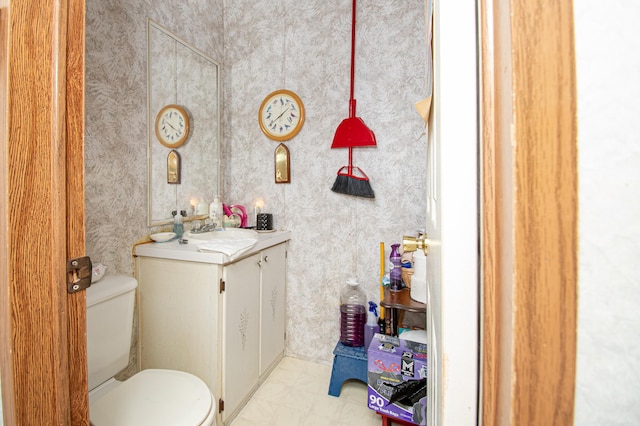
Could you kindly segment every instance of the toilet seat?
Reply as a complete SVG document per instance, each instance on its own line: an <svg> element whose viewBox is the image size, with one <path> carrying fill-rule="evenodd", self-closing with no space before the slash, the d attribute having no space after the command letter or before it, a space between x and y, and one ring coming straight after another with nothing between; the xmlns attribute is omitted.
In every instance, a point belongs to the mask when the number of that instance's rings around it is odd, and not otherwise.
<svg viewBox="0 0 640 426"><path fill-rule="evenodd" d="M148 369L138 373L90 404L90 415L91 423L96 426L107 426L111 425L126 426L161 425L192 426L213 424L214 413L212 394L204 382L195 376L184 372L172 370Z"/></svg>

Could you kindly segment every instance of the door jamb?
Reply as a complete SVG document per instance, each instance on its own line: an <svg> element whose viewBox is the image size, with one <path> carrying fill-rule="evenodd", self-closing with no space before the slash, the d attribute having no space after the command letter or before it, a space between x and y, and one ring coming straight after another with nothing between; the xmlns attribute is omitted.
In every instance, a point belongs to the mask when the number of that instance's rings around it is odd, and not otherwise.
<svg viewBox="0 0 640 426"><path fill-rule="evenodd" d="M577 133L573 1L513 0L507 3L494 0L481 0L479 4L481 77L482 225L482 281L483 297L481 414L479 420L482 425L531 424L573 425L576 359L577 296Z"/></svg>

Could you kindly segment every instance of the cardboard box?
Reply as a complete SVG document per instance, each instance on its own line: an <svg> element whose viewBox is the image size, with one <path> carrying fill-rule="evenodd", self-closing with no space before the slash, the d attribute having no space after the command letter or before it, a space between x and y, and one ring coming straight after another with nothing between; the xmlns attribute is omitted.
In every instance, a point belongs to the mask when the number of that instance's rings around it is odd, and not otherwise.
<svg viewBox="0 0 640 426"><path fill-rule="evenodd" d="M380 334L376 334L372 340L368 349L368 407L389 417L420 425L426 425L426 411L427 399L426 390L427 368L427 345Z"/></svg>

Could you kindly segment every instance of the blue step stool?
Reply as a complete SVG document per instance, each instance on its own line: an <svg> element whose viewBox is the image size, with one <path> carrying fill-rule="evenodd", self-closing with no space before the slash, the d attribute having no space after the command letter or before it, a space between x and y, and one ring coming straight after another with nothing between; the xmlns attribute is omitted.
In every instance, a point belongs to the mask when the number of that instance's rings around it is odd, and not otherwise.
<svg viewBox="0 0 640 426"><path fill-rule="evenodd" d="M341 387L344 381L351 379L356 379L368 384L367 373L367 353L365 347L354 347L346 346L338 342L333 352L334 358L332 371L328 394L332 396L340 397Z"/></svg>

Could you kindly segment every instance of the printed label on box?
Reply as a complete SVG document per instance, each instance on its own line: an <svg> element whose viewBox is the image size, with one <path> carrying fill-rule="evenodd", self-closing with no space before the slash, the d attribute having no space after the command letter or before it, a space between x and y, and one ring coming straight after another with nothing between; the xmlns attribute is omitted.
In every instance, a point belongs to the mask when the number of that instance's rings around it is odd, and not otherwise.
<svg viewBox="0 0 640 426"><path fill-rule="evenodd" d="M375 334L368 349L368 405L370 409L377 411L390 417L419 425L426 425L426 388L427 370L426 345L385 335Z"/></svg>

